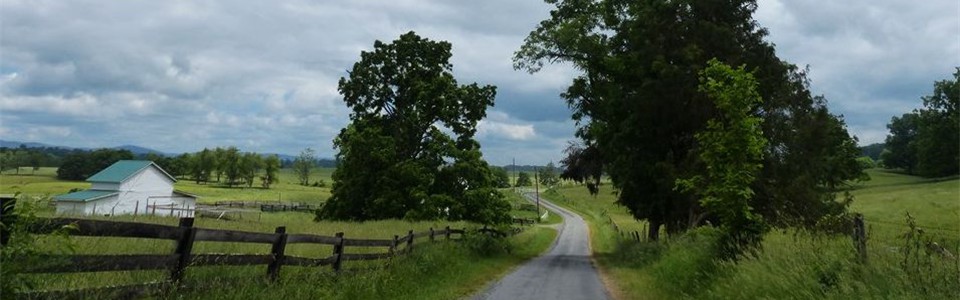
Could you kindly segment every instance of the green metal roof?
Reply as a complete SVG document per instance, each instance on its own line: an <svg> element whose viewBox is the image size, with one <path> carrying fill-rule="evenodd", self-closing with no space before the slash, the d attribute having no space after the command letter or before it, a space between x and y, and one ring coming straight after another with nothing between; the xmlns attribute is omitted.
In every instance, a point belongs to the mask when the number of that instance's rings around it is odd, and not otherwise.
<svg viewBox="0 0 960 300"><path fill-rule="evenodd" d="M55 196L53 200L60 201L65 201L86 202L100 199L106 197L115 195L120 193L116 191L94 190L85 190L62 195Z"/></svg>
<svg viewBox="0 0 960 300"><path fill-rule="evenodd" d="M86 181L91 182L120 183L142 170L152 165L161 171L165 175L176 183L176 179L168 174L168 173L151 161L139 160L121 160L88 178Z"/></svg>

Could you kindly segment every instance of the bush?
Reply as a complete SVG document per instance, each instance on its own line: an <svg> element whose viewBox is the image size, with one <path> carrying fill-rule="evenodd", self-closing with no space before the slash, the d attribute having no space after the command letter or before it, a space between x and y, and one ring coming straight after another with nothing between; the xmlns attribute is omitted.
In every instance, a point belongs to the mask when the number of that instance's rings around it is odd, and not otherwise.
<svg viewBox="0 0 960 300"><path fill-rule="evenodd" d="M464 235L462 243L472 254L482 257L490 257L512 253L513 246L509 241L503 238L490 236L490 235L478 233L469 233Z"/></svg>
<svg viewBox="0 0 960 300"><path fill-rule="evenodd" d="M38 206L49 201L48 197L41 197L33 198L21 197L17 194L14 198L19 198L14 211L16 219L13 223L4 219L0 226L9 230L10 238L7 244L0 249L0 291L0 298L5 299L14 298L15 293L30 290L34 290L38 288L32 280L20 275L25 269L45 266L54 266L69 263L62 260L45 258L44 255L55 254L64 255L74 252L74 247L67 237L67 232L73 228L69 225L53 233L54 240L49 241L63 246L56 247L53 253L46 251L40 251L37 236L27 233L27 228L31 225L39 222L35 214L39 210Z"/></svg>

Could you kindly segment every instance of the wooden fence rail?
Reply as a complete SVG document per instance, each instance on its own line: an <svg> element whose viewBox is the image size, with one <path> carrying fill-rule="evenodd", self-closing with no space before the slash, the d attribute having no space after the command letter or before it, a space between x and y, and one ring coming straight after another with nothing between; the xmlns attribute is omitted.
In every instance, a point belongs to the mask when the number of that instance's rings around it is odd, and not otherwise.
<svg viewBox="0 0 960 300"><path fill-rule="evenodd" d="M353 239L344 237L344 233L339 232L332 236L305 234L288 234L285 227L277 227L274 233L252 232L202 228L193 227L194 218L181 218L178 226L129 222L68 218L38 218L26 227L27 232L35 234L49 234L64 230L71 236L86 236L159 239L172 240L177 244L172 254L83 255L51 255L43 260L49 263L30 267L23 273L57 273L150 270L170 270L170 275L166 283L177 285L184 275L188 267L219 266L267 265L266 276L276 281L283 266L331 266L335 272L340 272L343 261L363 261L387 259L412 250L416 239L428 238L432 242L441 236L450 241L452 235L459 234L461 238L468 230L451 228L435 229L417 233L411 230L401 237L397 235L392 239ZM192 253L194 243L202 242L260 243L272 245L270 253L256 254ZM316 244L334 246L331 255L323 258L310 258L285 255L285 249L288 244ZM6 245L9 226L16 219L11 210L16 199L0 198L0 217L3 221L1 245ZM130 290L157 286L165 283L147 283L120 287L96 288L100 290L115 290L124 294L138 293ZM386 252L376 253L347 253L347 248L376 247L386 248ZM32 297L53 297L62 291L41 292L35 291L24 295ZM478 232L506 237L506 233L484 227Z"/></svg>

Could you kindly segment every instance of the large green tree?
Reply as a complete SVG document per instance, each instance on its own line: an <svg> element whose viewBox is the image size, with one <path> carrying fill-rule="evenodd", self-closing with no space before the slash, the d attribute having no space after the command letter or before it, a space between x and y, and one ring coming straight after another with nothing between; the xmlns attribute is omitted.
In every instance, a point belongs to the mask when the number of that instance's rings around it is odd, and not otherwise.
<svg viewBox="0 0 960 300"><path fill-rule="evenodd" d="M410 31L389 44L376 40L373 51L362 51L360 59L349 72L349 76L340 80L338 88L351 112L351 122L334 140L339 164L333 175L332 195L318 213L318 218L361 220L395 218L468 220L487 223L504 222L510 207L495 188L495 179L487 164L481 157L479 144L474 140L477 122L485 116L486 108L493 105L496 92L494 86L459 85L452 74L450 42L427 40Z"/></svg>
<svg viewBox="0 0 960 300"><path fill-rule="evenodd" d="M948 79L935 82L933 94L922 98L924 107L905 114L899 117L893 117L891 121L887 126L890 132L886 139L886 150L882 157L885 166L889 168L901 168L910 173L928 177L935 177L951 175L960 173L960 108L960 68L957 67L952 80Z"/></svg>
<svg viewBox="0 0 960 300"><path fill-rule="evenodd" d="M583 1L575 0L550 0L556 8L530 34L515 55L515 67L536 73L545 63L568 62L581 72L562 95L573 111L572 117L579 125L577 136L583 140L584 150L574 152L599 161L618 192L618 202L628 208L635 217L651 222L649 236L654 239L663 225L670 232L678 232L699 224L705 213L695 197L675 190L675 180L703 172L697 158L695 134L705 128L708 121L719 113L708 96L698 90L698 74L712 57L735 66L743 65L754 74L758 83L758 92L765 101L750 113L763 118L762 131L769 142L763 162L764 167L753 186L756 196L750 201L753 208L776 224L813 226L823 215L843 213L845 203L837 203L831 187L857 177L863 172L856 163L856 142L846 131L842 120L827 111L824 99L810 95L805 72L777 57L773 45L763 40L767 33L752 17L756 7L756 1L711 0L647 1L610 0ZM590 171L587 178L599 178L595 169ZM578 166L591 165L577 158Z"/></svg>

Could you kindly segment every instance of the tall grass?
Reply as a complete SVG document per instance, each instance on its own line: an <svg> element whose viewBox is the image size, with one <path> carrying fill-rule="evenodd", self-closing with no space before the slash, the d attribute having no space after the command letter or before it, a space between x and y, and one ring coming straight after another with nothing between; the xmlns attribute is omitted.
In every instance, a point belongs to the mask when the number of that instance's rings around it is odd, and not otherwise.
<svg viewBox="0 0 960 300"><path fill-rule="evenodd" d="M666 237L660 242L633 242L615 235L609 223L612 218L621 228L642 227L642 223L636 222L621 208L616 207L609 190L604 190L596 197L587 195L584 188L573 189L563 188L548 197L581 213L591 224L594 251L601 269L614 281L614 294L630 299L960 299L960 262L928 246L933 241L956 256L960 248L960 179L928 180L871 169L870 175L878 181L865 183L851 191L856 198L851 211L864 213L868 227L868 258L866 263L859 263L850 236L832 236L792 229L771 231L764 236L763 252L735 263L716 261L711 255L717 232L710 228L701 228L679 236ZM916 219L912 223L906 218L908 212Z"/></svg>

